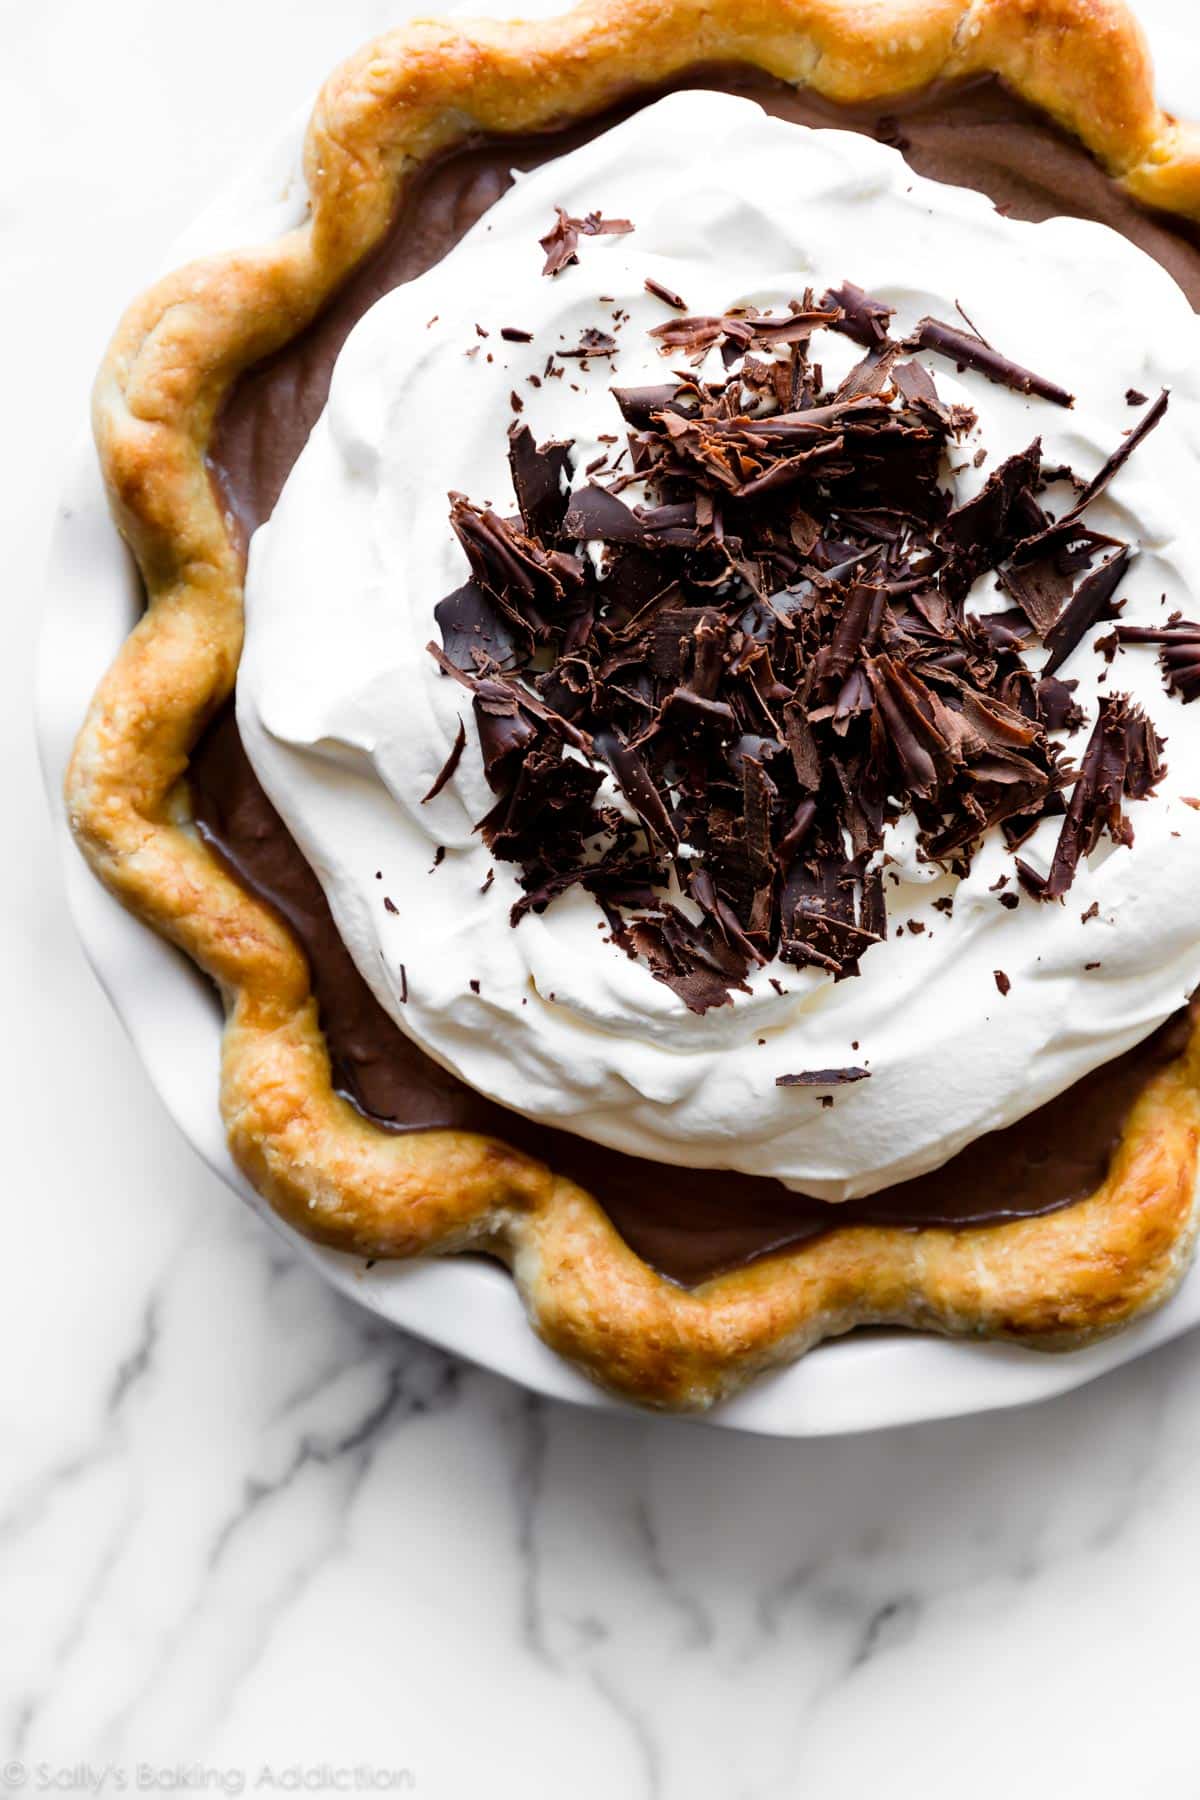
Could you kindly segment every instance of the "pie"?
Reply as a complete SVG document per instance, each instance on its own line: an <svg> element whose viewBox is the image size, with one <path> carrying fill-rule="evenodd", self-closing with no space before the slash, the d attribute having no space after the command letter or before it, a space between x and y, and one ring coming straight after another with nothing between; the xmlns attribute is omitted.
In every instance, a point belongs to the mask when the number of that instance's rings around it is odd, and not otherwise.
<svg viewBox="0 0 1200 1800"><path fill-rule="evenodd" d="M1200 424L1200 163L1194 131L1159 111L1138 26L1114 0L976 0L976 4L606 0L545 24L412 24L376 42L331 76L307 133L308 218L289 235L180 269L132 304L95 388L96 438L117 524L138 559L148 606L92 702L66 781L72 829L100 879L211 976L225 1004L221 1110L237 1164L289 1224L364 1260L474 1251L507 1263L540 1337L609 1389L650 1406L699 1409L838 1332L879 1323L1069 1350L1126 1324L1171 1295L1196 1237L1200 1054L1188 998L1200 983L1200 736L1200 627L1188 617Z"/></svg>

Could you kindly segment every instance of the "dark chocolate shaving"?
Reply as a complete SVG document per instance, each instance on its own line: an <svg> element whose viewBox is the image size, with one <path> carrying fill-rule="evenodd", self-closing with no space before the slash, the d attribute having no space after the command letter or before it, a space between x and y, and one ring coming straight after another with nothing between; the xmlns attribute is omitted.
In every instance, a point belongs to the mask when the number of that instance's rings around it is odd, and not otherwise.
<svg viewBox="0 0 1200 1800"><path fill-rule="evenodd" d="M1008 459L990 474L978 494L947 516L944 531L954 551L942 577L942 586L955 589L963 597L980 574L998 565L1014 548L1024 534L1027 513L1024 506L1039 478L1041 463L1041 442L1038 438L1023 452ZM1014 594L1014 598L1021 604L1021 596Z"/></svg>
<svg viewBox="0 0 1200 1800"><path fill-rule="evenodd" d="M1120 646L1151 644L1159 646L1159 658L1167 691L1177 695L1185 705L1200 696L1200 623L1176 617L1163 627L1153 628L1118 625L1113 635Z"/></svg>
<svg viewBox="0 0 1200 1800"><path fill-rule="evenodd" d="M1165 389L1149 410L1109 456L1094 477L1084 486L1071 508L1061 519L1047 523L1017 547L1016 560L1023 563L1061 552L1077 539L1088 534L1080 527L1081 516L1088 506L1106 490L1115 476L1133 454L1139 445L1161 420L1168 409L1169 393ZM1114 542L1091 534L1093 543Z"/></svg>
<svg viewBox="0 0 1200 1800"><path fill-rule="evenodd" d="M1083 758L1048 874L1043 878L1018 858L1018 867L1023 884L1038 898L1060 898L1070 890L1079 862L1092 853L1106 833L1115 844L1129 846L1133 841L1133 830L1122 809L1125 798L1145 799L1166 771L1160 760L1164 744L1142 710L1121 693L1102 698L1097 720Z"/></svg>
<svg viewBox="0 0 1200 1800"><path fill-rule="evenodd" d="M616 352L617 344L615 337L594 327L588 327L582 331L579 345L572 349L561 350L554 353L561 358L584 359L594 356L611 356Z"/></svg>
<svg viewBox="0 0 1200 1800"><path fill-rule="evenodd" d="M422 797L421 804L425 804L437 797L444 789L456 771L466 745L466 733L465 726L460 716L458 729L452 749L445 763L429 791Z"/></svg>
<svg viewBox="0 0 1200 1800"><path fill-rule="evenodd" d="M574 540L585 542L594 541L615 545L642 545L648 536L647 527L622 500L605 488L591 484L572 494L563 522L564 533Z"/></svg>
<svg viewBox="0 0 1200 1800"><path fill-rule="evenodd" d="M798 307L793 311L778 317L763 316L752 309L716 316L689 316L669 321L651 330L649 335L659 341L663 354L682 350L693 354L700 361L714 345L729 346L738 355L748 350L770 349L807 342L815 330L837 324L841 317L840 309L835 305L828 307Z"/></svg>
<svg viewBox="0 0 1200 1800"><path fill-rule="evenodd" d="M567 504L567 484L571 467L569 442L552 442L538 447L527 424L514 424L509 431L509 464L524 530L531 537L551 537L560 529Z"/></svg>
<svg viewBox="0 0 1200 1800"><path fill-rule="evenodd" d="M995 350L981 339L939 320L927 317L920 321L905 345L944 356L958 366L972 368L994 382L1021 393L1038 396L1064 407L1072 407L1075 398L1058 385L1023 367Z"/></svg>
<svg viewBox="0 0 1200 1800"><path fill-rule="evenodd" d="M1074 733L1084 724L1084 715L1073 696L1078 684L1076 680L1064 681L1052 676L1043 676L1037 683L1035 698L1038 716L1048 730Z"/></svg>
<svg viewBox="0 0 1200 1800"><path fill-rule="evenodd" d="M518 642L528 645L530 639L523 622L517 615L507 617L499 604L476 582L468 582L438 603L434 610L447 656L456 667L471 668L488 664L504 667L516 662Z"/></svg>
<svg viewBox="0 0 1200 1800"><path fill-rule="evenodd" d="M1058 620L1044 635L1044 643L1050 654L1042 672L1043 679L1053 676L1078 645L1084 634L1099 622L1117 617L1121 603L1113 604L1113 597L1134 555L1130 548L1123 547L1107 561L1084 578Z"/></svg>
<svg viewBox="0 0 1200 1800"><path fill-rule="evenodd" d="M610 766L623 793L649 830L665 845L673 849L678 845L678 836L663 799L637 751L624 742L616 731L598 731L595 740L597 751Z"/></svg>
<svg viewBox="0 0 1200 1800"><path fill-rule="evenodd" d="M578 262L578 246L580 235L626 234L634 229L631 221L624 219L604 219L598 211L581 218L569 217L562 208L556 208L556 220L550 231L538 241L547 256L541 273L552 277L571 264Z"/></svg>
<svg viewBox="0 0 1200 1800"><path fill-rule="evenodd" d="M1010 563L999 575L1000 586L1022 612L1036 633L1043 636L1054 626L1073 590L1074 578L1072 574L1061 572L1050 559L1020 567Z"/></svg>
<svg viewBox="0 0 1200 1800"><path fill-rule="evenodd" d="M806 1087L825 1088L851 1084L870 1078L870 1071L864 1068L852 1066L841 1068L806 1071L776 1076L776 1087Z"/></svg>
<svg viewBox="0 0 1200 1800"><path fill-rule="evenodd" d="M667 305L682 312L686 311L686 303L680 295L653 278L647 277L645 281L645 287L646 291Z"/></svg>
<svg viewBox="0 0 1200 1800"><path fill-rule="evenodd" d="M669 410L685 413L689 410L686 403L681 397L681 390L678 382L639 388L613 387L612 392L626 423L640 429L648 428L654 415Z"/></svg>
<svg viewBox="0 0 1200 1800"><path fill-rule="evenodd" d="M832 323L832 329L852 338L867 348L882 345L888 338L890 325L895 309L871 297L853 283L845 282L838 288L828 290L823 297L821 305L827 309L837 309L842 316Z"/></svg>
<svg viewBox="0 0 1200 1800"><path fill-rule="evenodd" d="M1110 485L1113 478L1130 458L1147 435L1161 422L1169 407L1169 391L1164 389L1154 403L1105 461L1101 468L1083 490L1072 510L1075 515L1079 514Z"/></svg>

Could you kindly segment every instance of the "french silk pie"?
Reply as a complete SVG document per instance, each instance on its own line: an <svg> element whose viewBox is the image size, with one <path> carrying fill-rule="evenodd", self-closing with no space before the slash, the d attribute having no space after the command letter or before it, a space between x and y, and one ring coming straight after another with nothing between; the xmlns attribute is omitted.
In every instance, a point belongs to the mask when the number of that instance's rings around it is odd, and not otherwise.
<svg viewBox="0 0 1200 1800"><path fill-rule="evenodd" d="M604 0L546 24L413 24L374 44L331 77L307 134L308 219L289 235L181 269L134 303L118 330L96 387L96 436L117 522L139 561L148 607L93 701L67 779L73 830L100 879L212 976L226 1007L221 1100L232 1152L252 1182L296 1229L362 1259L482 1252L508 1264L539 1335L610 1389L664 1408L701 1407L833 1334L878 1323L1069 1349L1118 1328L1170 1296L1195 1239L1200 1056L1188 1004L1200 981L1200 576L1200 143L1158 107L1139 29L1116 0Z"/></svg>

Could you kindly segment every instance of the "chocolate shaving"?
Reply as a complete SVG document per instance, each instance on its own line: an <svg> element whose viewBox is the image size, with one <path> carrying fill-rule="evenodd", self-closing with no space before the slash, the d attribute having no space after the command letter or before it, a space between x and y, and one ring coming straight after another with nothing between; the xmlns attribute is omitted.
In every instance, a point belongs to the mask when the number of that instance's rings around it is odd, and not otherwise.
<svg viewBox="0 0 1200 1800"><path fill-rule="evenodd" d="M1041 442L1038 438L1023 452L1011 457L990 473L979 493L947 516L944 531L955 551L942 585L951 580L960 595L964 595L981 572L994 567L1010 553L1023 536L1027 515L1023 504L1038 480L1041 466Z"/></svg>
<svg viewBox="0 0 1200 1800"><path fill-rule="evenodd" d="M1106 460L1102 467L1082 491L1072 511L1077 516L1109 486L1113 478L1130 458L1147 435L1161 422L1169 407L1169 391L1164 389L1154 403Z"/></svg>
<svg viewBox="0 0 1200 1800"><path fill-rule="evenodd" d="M1011 564L1000 572L999 581L1002 590L1009 595L1037 633L1043 637L1054 626L1073 590L1073 576L1061 572L1050 559L1020 567Z"/></svg>
<svg viewBox="0 0 1200 1800"><path fill-rule="evenodd" d="M596 749L611 767L624 795L653 833L665 844L673 848L678 844L678 837L664 803L640 756L613 731L601 731L596 734Z"/></svg>
<svg viewBox="0 0 1200 1800"><path fill-rule="evenodd" d="M581 234L589 236L630 233L635 227L626 219L604 220L599 212L593 212L582 218L569 217L562 208L556 208L556 220L550 231L538 241L547 255L542 272L546 276L555 276L571 264L578 262L578 246Z"/></svg>
<svg viewBox="0 0 1200 1800"><path fill-rule="evenodd" d="M617 348L617 340L611 335L593 327L588 327L582 331L579 345L575 348L555 352L560 358L583 359L593 356L612 356Z"/></svg>
<svg viewBox="0 0 1200 1800"><path fill-rule="evenodd" d="M824 1088L851 1084L869 1078L871 1072L863 1067L850 1067L807 1071L776 1076L776 1087L811 1087Z"/></svg>
<svg viewBox="0 0 1200 1800"><path fill-rule="evenodd" d="M682 297L653 278L647 277L645 281L645 288L648 293L662 301L667 305L682 312L686 311L686 303Z"/></svg>
<svg viewBox="0 0 1200 1800"><path fill-rule="evenodd" d="M1165 627L1151 628L1118 625L1113 635L1119 645L1155 644L1159 646L1159 658L1167 691L1177 695L1185 705L1200 696L1200 623L1175 617Z"/></svg>
<svg viewBox="0 0 1200 1800"><path fill-rule="evenodd" d="M1080 528L1081 515L1091 503L1103 493L1143 440L1163 418L1169 406L1169 393L1165 389L1149 410L1109 456L1091 481L1085 485L1070 509L1060 520L1050 522L1019 545L1016 552L1017 561L1027 562L1062 550L1083 533ZM1093 542L1114 541L1094 538Z"/></svg>
<svg viewBox="0 0 1200 1800"><path fill-rule="evenodd" d="M945 404L939 396L933 374L917 361L896 361L900 351L896 346L889 354L891 378L899 391L916 413L933 426L945 426L956 436L960 437L976 425L977 417L972 409L958 404ZM986 450L981 447L974 454L974 466L979 467L986 459ZM889 348L885 346L877 353L882 357Z"/></svg>
<svg viewBox="0 0 1200 1800"><path fill-rule="evenodd" d="M457 769L466 745L466 732L464 724L460 716L457 734L453 746L447 759L431 788L422 798L421 803L423 805L434 799L441 793L452 778Z"/></svg>
<svg viewBox="0 0 1200 1800"><path fill-rule="evenodd" d="M1051 653L1042 672L1043 679L1053 676L1078 645L1084 634L1099 622L1118 616L1120 603L1113 605L1112 598L1124 576L1133 557L1132 549L1124 547L1082 581L1056 623L1044 635L1045 646Z"/></svg>
<svg viewBox="0 0 1200 1800"><path fill-rule="evenodd" d="M1038 716L1048 730L1074 732L1084 724L1084 713L1072 697L1078 685L1076 680L1062 681L1055 677L1043 676L1037 683L1035 695Z"/></svg>
<svg viewBox="0 0 1200 1800"><path fill-rule="evenodd" d="M838 288L827 290L822 300L822 307L828 310L837 309L841 315L830 327L869 348L883 344L888 339L890 323L896 309L871 297L853 283L845 282Z"/></svg>
<svg viewBox="0 0 1200 1800"><path fill-rule="evenodd" d="M536 726L522 713L513 690L498 681L487 680L480 683L473 702L474 711L486 778L493 789L502 790L521 754L539 738Z"/></svg>
<svg viewBox="0 0 1200 1800"><path fill-rule="evenodd" d="M836 324L842 316L838 307L802 308L778 317L763 316L752 309L716 316L688 316L667 322L651 330L649 335L658 341L664 355L680 349L692 353L699 361L715 346L730 347L737 356L750 349L767 349L807 342L815 330Z"/></svg>
<svg viewBox="0 0 1200 1800"><path fill-rule="evenodd" d="M995 383L1024 394L1035 395L1067 408L1074 406L1074 397L1056 384L1017 364L978 338L942 321L927 317L920 321L905 346L942 355L959 366L973 369Z"/></svg>
<svg viewBox="0 0 1200 1800"><path fill-rule="evenodd" d="M531 645L532 638L519 614L513 614L476 582L468 582L438 603L434 610L447 656L457 668L471 668L486 664L502 667L517 661L518 645Z"/></svg>
<svg viewBox="0 0 1200 1800"><path fill-rule="evenodd" d="M1047 877L1043 878L1018 858L1018 868L1024 886L1039 899L1060 898L1070 890L1079 862L1092 853L1106 833L1115 844L1129 846L1133 841L1133 830L1123 811L1124 798L1145 799L1166 771L1160 760L1164 745L1141 709L1133 704L1127 695L1115 694L1101 699L1098 719L1086 749Z"/></svg>
<svg viewBox="0 0 1200 1800"><path fill-rule="evenodd" d="M655 414L671 410L686 413L689 409L681 399L680 384L673 383L637 388L614 387L612 391L625 421L639 430L649 427Z"/></svg>
<svg viewBox="0 0 1200 1800"><path fill-rule="evenodd" d="M576 540L601 542L618 545L639 545L644 543L648 535L647 527L624 502L605 488L590 484L572 494L563 522L563 533Z"/></svg>
<svg viewBox="0 0 1200 1800"><path fill-rule="evenodd" d="M871 348L862 360L851 369L837 389L835 398L840 401L881 395L893 377L893 366L902 353L899 346L890 344Z"/></svg>
<svg viewBox="0 0 1200 1800"><path fill-rule="evenodd" d="M711 1007L728 1003L730 989L749 991L744 984L745 960L725 944L719 933L695 927L674 906L664 905L658 918L624 922L610 914L614 940L632 959L644 961L658 979L673 990L691 1011L702 1015Z"/></svg>
<svg viewBox="0 0 1200 1800"><path fill-rule="evenodd" d="M550 538L560 529L567 504L567 491L571 471L570 442L551 442L538 447L527 424L514 424L509 431L509 464L524 530L532 538Z"/></svg>

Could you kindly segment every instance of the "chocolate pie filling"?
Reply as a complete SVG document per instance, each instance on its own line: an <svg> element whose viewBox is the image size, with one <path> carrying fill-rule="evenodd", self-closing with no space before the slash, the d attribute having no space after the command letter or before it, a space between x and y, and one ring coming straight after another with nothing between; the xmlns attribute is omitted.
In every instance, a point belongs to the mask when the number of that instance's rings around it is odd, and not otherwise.
<svg viewBox="0 0 1200 1800"><path fill-rule="evenodd" d="M685 1171L621 1154L530 1122L484 1099L426 1057L380 1009L337 934L319 885L252 773L227 708L197 744L190 770L197 825L251 890L271 902L291 925L308 956L337 1087L369 1116L396 1131L449 1126L495 1134L548 1161L596 1194L625 1240L652 1265L685 1285L852 1222L962 1227L1045 1213L1080 1199L1099 1184L1132 1105L1147 1082L1187 1041L1187 1015L1182 1013L1140 1045L1007 1130L988 1134L932 1174L837 1207L791 1193L776 1181L724 1171ZM326 398L333 365L351 327L381 295L438 262L509 186L511 168L529 169L584 142L644 102L633 101L602 117L543 136L483 143L450 154L416 178L387 240L306 333L240 380L219 422L211 453L213 473L246 535L268 516ZM685 83L749 95L771 112L800 123L860 130L894 144L918 173L984 192L1014 217L1036 220L1063 213L1099 220L1122 232L1168 269L1200 311L1200 231L1185 222L1149 213L1123 194L1077 143L991 81L895 101L890 107L844 108L746 71L702 71Z"/></svg>

